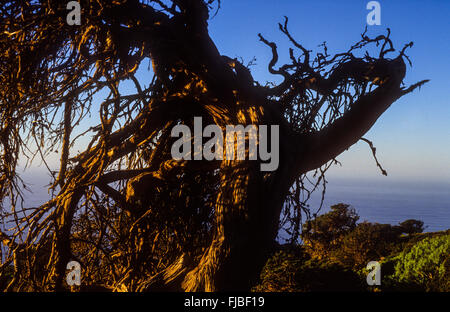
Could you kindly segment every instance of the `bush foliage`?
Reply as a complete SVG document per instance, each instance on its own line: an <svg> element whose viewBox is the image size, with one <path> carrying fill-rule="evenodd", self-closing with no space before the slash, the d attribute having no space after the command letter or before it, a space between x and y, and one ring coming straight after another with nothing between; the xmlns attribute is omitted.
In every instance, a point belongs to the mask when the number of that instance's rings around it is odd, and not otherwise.
<svg viewBox="0 0 450 312"><path fill-rule="evenodd" d="M426 237L418 242L410 248L406 248L398 254L386 260L384 267L392 266L393 274L388 275L385 279L390 290L397 288L431 291L437 291L450 292L450 234L432 237Z"/></svg>
<svg viewBox="0 0 450 312"><path fill-rule="evenodd" d="M308 221L303 224L302 245L281 246L268 260L261 274L260 283L252 289L258 291L358 291L362 290L379 291L450 291L450 231L431 233L423 233L424 225L423 221L410 219L395 225L365 222L357 223L359 217L354 208L342 203L332 206L329 212ZM382 283L380 287L366 286L366 264L371 261L379 261L382 265Z"/></svg>
<svg viewBox="0 0 450 312"><path fill-rule="evenodd" d="M349 269L337 263L314 259L309 258L307 254L298 247L296 251L288 250L281 250L275 253L267 262L261 274L261 283L252 289L255 291L262 292L297 292L320 291L363 291L364 287L358 274Z"/></svg>

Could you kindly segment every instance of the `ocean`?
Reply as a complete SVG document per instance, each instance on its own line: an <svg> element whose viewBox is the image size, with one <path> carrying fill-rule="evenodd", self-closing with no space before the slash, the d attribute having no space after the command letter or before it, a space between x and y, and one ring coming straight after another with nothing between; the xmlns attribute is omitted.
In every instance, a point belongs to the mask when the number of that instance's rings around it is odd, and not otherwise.
<svg viewBox="0 0 450 312"><path fill-rule="evenodd" d="M408 219L416 219L424 222L425 232L432 232L450 229L450 183L416 182L389 182L385 183L355 180L330 180L328 185L323 207L318 214L327 212L330 206L337 203L342 203L349 204L354 207L360 218L359 222L365 221L390 224L394 225ZM312 207L317 207L320 201L317 195L311 202Z"/></svg>
<svg viewBox="0 0 450 312"><path fill-rule="evenodd" d="M424 222L426 233L450 229L450 183L416 182L399 182L391 181L382 183L366 180L353 180L329 179L324 204L319 214L327 212L330 206L339 203L345 203L353 206L360 217L360 222L364 221L393 224L394 225L407 219L417 219ZM33 193L25 193L25 202L27 207L35 207L45 202L48 198L46 182L50 179L46 176L39 176L33 175L30 186ZM320 189L310 201L311 209L314 213L318 207L320 202Z"/></svg>

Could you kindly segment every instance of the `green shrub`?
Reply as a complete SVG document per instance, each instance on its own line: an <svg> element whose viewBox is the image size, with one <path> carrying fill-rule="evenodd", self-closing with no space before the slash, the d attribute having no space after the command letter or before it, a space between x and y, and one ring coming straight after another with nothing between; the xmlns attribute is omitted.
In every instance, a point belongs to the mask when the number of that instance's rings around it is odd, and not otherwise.
<svg viewBox="0 0 450 312"><path fill-rule="evenodd" d="M345 204L338 204L331 207L331 211L303 224L302 245L288 248L282 248L268 260L260 276L260 283L252 289L256 291L279 291L290 292L319 291L357 291L361 290L378 291L450 291L450 230L433 233L421 233L425 227L422 221L410 219L395 225L364 222L357 224L359 218L354 209ZM369 261L379 261L381 265L382 285L378 287L367 286L366 281L367 272L366 266Z"/></svg>
<svg viewBox="0 0 450 312"><path fill-rule="evenodd" d="M410 248L407 248L399 254L388 259L383 263L382 270L387 276L382 280L386 282L386 289L391 290L397 289L412 290L439 291L450 291L450 235L440 235L429 238L425 238L414 245Z"/></svg>

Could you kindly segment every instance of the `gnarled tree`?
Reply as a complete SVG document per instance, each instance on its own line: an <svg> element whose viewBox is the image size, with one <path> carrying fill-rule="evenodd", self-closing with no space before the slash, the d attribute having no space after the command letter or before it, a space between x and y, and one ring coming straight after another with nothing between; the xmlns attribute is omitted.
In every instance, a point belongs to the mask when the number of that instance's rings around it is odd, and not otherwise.
<svg viewBox="0 0 450 312"><path fill-rule="evenodd" d="M302 211L308 213L307 201L312 191L325 183L324 172L335 162L335 158L359 140L394 101L422 85L425 80L407 88L401 86L406 73L405 50L411 43L396 53L389 34L370 39L364 32L361 40L344 53L329 55L325 44L322 52L314 54L295 40L288 28L288 18L278 26L291 43L289 63L278 67L278 47L260 34L258 39L273 52L268 71L283 78L282 83L262 85L253 79L250 70L239 61L220 54L208 33L208 19L220 7L220 2L209 0L117 0L81 1L81 25L67 25L65 2L53 0L7 1L0 9L0 198L11 203L11 213L4 207L4 217L16 227L1 236L9 247L2 261L4 271L18 254L26 254L16 265L26 269L16 269L9 290L65 290L65 266L71 259L81 262L84 284L102 284L114 290L183 290L188 291L247 290L258 274L281 227L295 240L299 235ZM201 116L206 123L219 125L279 125L280 157L278 170L262 173L258 160L174 160L170 153L172 144L171 129L178 124L192 125L194 116ZM20 208L23 186L16 172L19 157L40 158L46 163L46 156L57 150L60 155L59 169L52 172L52 199L37 208ZM74 153L74 143L91 134L92 139L82 152ZM80 134L83 121L90 118L92 126ZM148 76L135 74L148 62ZM377 55L362 52L368 45L375 48Z"/></svg>

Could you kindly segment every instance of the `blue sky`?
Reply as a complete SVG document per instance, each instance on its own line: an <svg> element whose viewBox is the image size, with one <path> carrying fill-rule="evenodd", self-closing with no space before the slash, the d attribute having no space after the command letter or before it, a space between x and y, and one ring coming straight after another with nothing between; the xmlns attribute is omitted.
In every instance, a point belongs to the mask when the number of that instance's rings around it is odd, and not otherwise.
<svg viewBox="0 0 450 312"><path fill-rule="evenodd" d="M409 84L425 79L432 80L419 90L400 99L382 116L366 136L375 143L379 159L388 172L388 177L381 176L372 158L368 146L362 142L357 144L338 158L343 163L343 167L337 167L330 171L330 177L340 178L365 179L380 181L394 180L450 182L450 81L449 77L450 69L450 1L443 0L425 1L410 0L406 1L379 1L381 8L381 26L369 26L368 35L385 33L387 26L392 30L391 36L396 49L413 40L415 45L407 52L413 63L413 68L409 67L405 83ZM267 39L277 43L281 61L287 58L288 43L279 31L277 23L283 21L283 16L289 16L289 27L293 36L308 49L316 50L318 45L326 40L330 52L343 52L360 39L360 35L366 25L366 17L369 12L366 8L368 1L362 0L333 1L329 0L315 1L281 0L274 1L240 0L222 1L222 6L219 12L210 22L210 34L222 54L232 57L242 57L246 63L256 56L258 65L251 67L254 78L259 81L276 81L276 77L267 73L267 64L271 58L270 50L258 40L257 34L261 32Z"/></svg>

